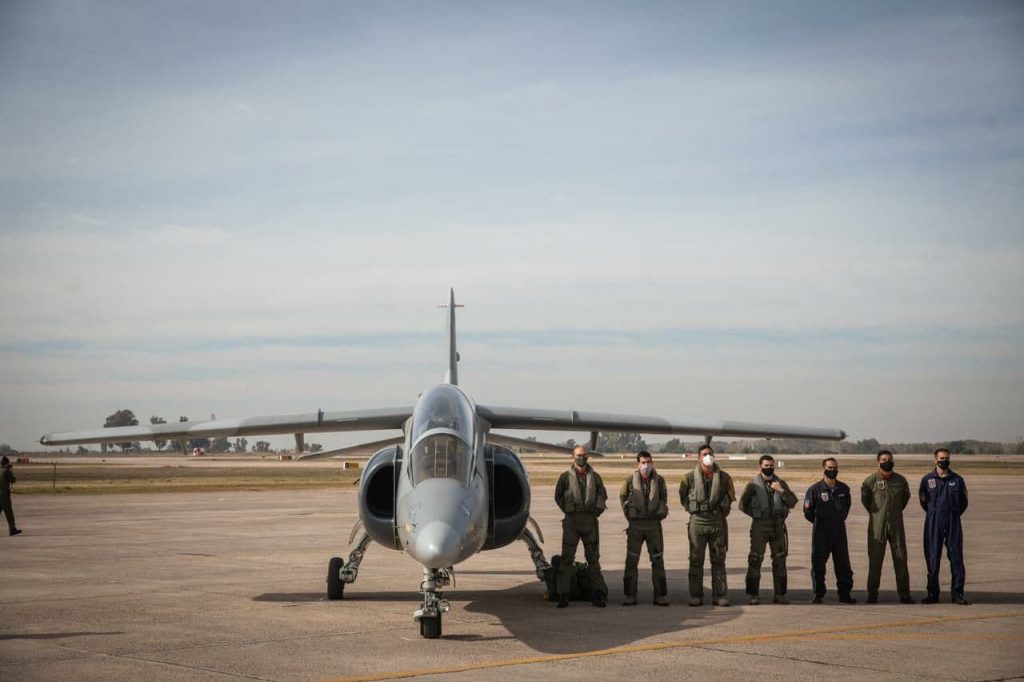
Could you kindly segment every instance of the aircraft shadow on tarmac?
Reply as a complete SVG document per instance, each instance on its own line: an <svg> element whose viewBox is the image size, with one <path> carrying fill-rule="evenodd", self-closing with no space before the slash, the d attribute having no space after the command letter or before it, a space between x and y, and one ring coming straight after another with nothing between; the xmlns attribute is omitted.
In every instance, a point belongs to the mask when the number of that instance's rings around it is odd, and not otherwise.
<svg viewBox="0 0 1024 682"><path fill-rule="evenodd" d="M733 606L728 608L710 606L710 574L705 568L705 606L688 608L687 573L685 569L668 571L670 608L653 607L650 572L641 567L637 607L622 607L622 570L603 571L610 590L607 609L596 609L588 601L573 601L568 609L557 610L554 603L543 600L544 586L538 581L531 581L503 590L472 589L468 590L451 589L445 592L454 607L450 618L458 619L459 606L468 614L480 614L495 617L510 634L504 635L454 633L442 635L445 640L473 642L515 639L540 652L553 654L578 653L626 645L651 637L730 621L742 615L747 600L742 581L730 580L730 596ZM413 609L421 597L413 591L362 592L352 588L346 591L345 599L334 603L342 610L346 602L406 602ZM770 569L762 572L761 596L765 603L757 609L788 608L811 604L812 591L808 589L789 590L790 607L771 605L772 590ZM323 591L293 593L265 593L253 597L253 601L292 604L326 601ZM968 597L975 604L1024 604L1024 593L1006 592L986 592L969 590ZM929 610L951 605L947 587L939 605L903 606L916 616L927 616ZM898 605L898 594L893 590L881 590L879 606ZM838 606L834 585L829 583L824 606ZM527 571L474 571L474 575L495 574L533 574ZM864 606L863 586L855 586L854 595ZM924 595L914 593L918 601Z"/></svg>
<svg viewBox="0 0 1024 682"><path fill-rule="evenodd" d="M603 571L609 590L608 608L596 609L587 601L573 601L568 609L557 610L555 603L544 600L544 586L537 579L503 590L475 589L471 590L449 589L444 595L453 603L452 619L457 619L460 605L468 614L488 615L498 620L510 634L500 635L453 633L441 636L445 640L474 642L507 639L515 639L542 653L576 653L629 644L653 636L732 620L741 614L740 609L705 606L698 608L687 608L687 575L685 570L668 570L670 608L653 607L650 571L641 570L638 593L639 605L629 608L621 606L622 590L622 571ZM411 591L364 592L351 587L337 606L343 609L346 602L407 602L414 609L420 598L419 594ZM298 604L325 600L324 592L266 593L253 597L254 601ZM711 602L709 571L706 575L705 602ZM731 593L734 600L740 595L733 589ZM476 574L491 573L479 570ZM504 575L508 571L494 571Z"/></svg>

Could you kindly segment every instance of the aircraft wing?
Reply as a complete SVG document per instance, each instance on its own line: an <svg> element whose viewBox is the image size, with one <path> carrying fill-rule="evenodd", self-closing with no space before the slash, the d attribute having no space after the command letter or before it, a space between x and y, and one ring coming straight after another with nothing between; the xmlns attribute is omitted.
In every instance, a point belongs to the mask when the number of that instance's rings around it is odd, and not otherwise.
<svg viewBox="0 0 1024 682"><path fill-rule="evenodd" d="M412 415L413 407L402 407L330 412L319 411L313 413L216 420L200 422L184 422L103 428L72 432L61 432L45 435L39 440L42 445L57 445L206 438L305 433L402 429L405 422Z"/></svg>
<svg viewBox="0 0 1024 682"><path fill-rule="evenodd" d="M669 419L647 416L606 413L491 406L478 405L477 409L480 416L489 422L492 428L573 431L626 432L707 436L722 436L756 438L800 438L842 441L847 435L842 429L729 421Z"/></svg>

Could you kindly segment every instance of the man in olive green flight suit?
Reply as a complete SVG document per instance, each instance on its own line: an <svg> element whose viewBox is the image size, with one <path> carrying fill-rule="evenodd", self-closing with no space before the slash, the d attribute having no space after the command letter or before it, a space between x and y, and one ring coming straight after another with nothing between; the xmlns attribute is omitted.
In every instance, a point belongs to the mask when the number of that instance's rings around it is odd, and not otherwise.
<svg viewBox="0 0 1024 682"><path fill-rule="evenodd" d="M600 475L588 465L586 449L578 445L573 452L573 465L559 477L555 490L555 502L564 514L562 548L558 579L559 609L568 606L575 555L578 544L582 541L592 589L592 604L597 607L606 607L607 588L601 572L598 517L606 509L607 493Z"/></svg>
<svg viewBox="0 0 1024 682"><path fill-rule="evenodd" d="M709 445L704 445L698 452L700 460L696 468L685 474L680 484L679 492L681 504L691 515L688 522L689 552L689 606L700 606L703 601L704 556L707 549L710 554L712 581L712 604L719 606L729 606L725 564L728 545L728 528L726 518L736 497L732 478L715 464L713 450Z"/></svg>
<svg viewBox="0 0 1024 682"><path fill-rule="evenodd" d="M628 524L627 533L627 552L623 577L624 595L623 606L637 605L638 566L642 547L645 541L652 566L653 603L660 606L668 606L667 593L667 579L664 562L664 549L662 520L668 516L667 497L667 488L664 478L655 471L651 454L643 449L637 455L637 470L624 481L620 489L620 502Z"/></svg>
<svg viewBox="0 0 1024 682"><path fill-rule="evenodd" d="M896 576L897 591L902 604L914 604L911 596L903 515L903 511L911 497L910 486L904 477L892 471L894 467L893 454L888 450L882 450L877 455L878 471L868 476L861 486L861 501L869 513L868 532L868 546L869 568L867 580L867 604L877 603L883 561L887 543L890 547Z"/></svg>
<svg viewBox="0 0 1024 682"><path fill-rule="evenodd" d="M771 550L774 596L773 601L777 604L788 604L786 559L788 552L788 537L785 521L790 511L798 501L786 482L775 475L775 461L771 455L762 455L759 460L760 471L746 486L739 500L739 509L752 518L750 533L750 552L748 556L748 570L746 576L746 591L751 605L760 604L759 587L766 544Z"/></svg>

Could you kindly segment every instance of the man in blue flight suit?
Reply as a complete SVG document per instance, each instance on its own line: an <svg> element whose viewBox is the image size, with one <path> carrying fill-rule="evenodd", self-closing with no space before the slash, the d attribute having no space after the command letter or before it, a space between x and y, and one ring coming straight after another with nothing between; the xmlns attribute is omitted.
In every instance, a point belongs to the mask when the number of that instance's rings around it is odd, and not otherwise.
<svg viewBox="0 0 1024 682"><path fill-rule="evenodd" d="M969 605L964 595L965 573L963 558L963 536L961 517L968 506L968 496L964 479L950 469L950 451L940 447L934 453L936 468L922 478L919 489L920 504L926 513L924 528L924 548L927 570L927 596L923 603L937 603L939 599L939 573L943 544L946 548L952 573L952 601L959 605Z"/></svg>
<svg viewBox="0 0 1024 682"><path fill-rule="evenodd" d="M822 461L823 475L822 480L809 487L805 494L804 513L806 519L813 523L811 549L812 580L814 591L813 604L822 603L826 590L825 584L826 562L831 555L836 576L839 601L845 604L856 604L856 599L852 598L853 574L850 562L845 521L850 511L852 500L848 485L838 480L838 461L829 456Z"/></svg>

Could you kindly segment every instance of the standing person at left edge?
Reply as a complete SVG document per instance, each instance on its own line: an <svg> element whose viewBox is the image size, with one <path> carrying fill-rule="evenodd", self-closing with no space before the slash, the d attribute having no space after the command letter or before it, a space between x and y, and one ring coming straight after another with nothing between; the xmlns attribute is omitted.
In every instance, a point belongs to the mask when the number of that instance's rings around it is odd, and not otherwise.
<svg viewBox="0 0 1024 682"><path fill-rule="evenodd" d="M9 533L12 537L23 532L16 527L11 496L11 486L16 480L13 471L13 466L10 462L9 458L5 455L0 458L0 468L2 468L2 473L0 473L0 509L6 517L9 528Z"/></svg>
<svg viewBox="0 0 1024 682"><path fill-rule="evenodd" d="M739 509L752 518L750 533L750 549L746 579L746 591L751 605L760 604L759 587L766 544L771 549L774 603L788 605L786 560L788 553L788 536L785 522L790 510L795 506L798 500L785 481L775 475L775 461L771 455L762 455L759 460L760 471L746 486L739 500Z"/></svg>
<svg viewBox="0 0 1024 682"><path fill-rule="evenodd" d="M919 488L919 501L926 514L924 528L924 548L927 570L927 595L923 603L937 603L939 599L939 573L943 544L946 547L952 572L951 600L958 605L969 605L964 595L965 573L963 558L963 534L961 518L968 506L967 488L963 478L950 469L950 453L948 449L940 448L934 451L936 468L922 478Z"/></svg>

